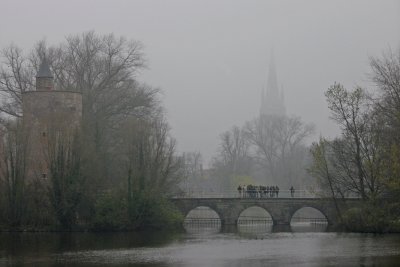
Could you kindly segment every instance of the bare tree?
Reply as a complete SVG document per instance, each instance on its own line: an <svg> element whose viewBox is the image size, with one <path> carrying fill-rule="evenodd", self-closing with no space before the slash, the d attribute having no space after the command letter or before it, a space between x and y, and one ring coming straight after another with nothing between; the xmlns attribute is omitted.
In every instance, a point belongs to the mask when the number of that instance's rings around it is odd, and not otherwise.
<svg viewBox="0 0 400 267"><path fill-rule="evenodd" d="M185 152L187 153L183 153L182 157L184 161L185 169L185 176L192 177L196 177L201 176L202 171L203 169L202 164L203 166L203 161L202 156L200 152Z"/></svg>
<svg viewBox="0 0 400 267"><path fill-rule="evenodd" d="M185 152L182 156L182 162L184 170L184 175L182 181L180 185L182 190L189 193L189 190L198 190L202 187L204 175L203 170L203 161L202 156L200 152Z"/></svg>
<svg viewBox="0 0 400 267"><path fill-rule="evenodd" d="M34 89L34 81L35 73L30 61L23 53L21 49L14 45L10 45L9 47L2 50L0 54L4 63L0 67L0 92L2 101L0 105L0 112L7 116L16 117L22 117L22 93Z"/></svg>
<svg viewBox="0 0 400 267"><path fill-rule="evenodd" d="M6 195L6 213L8 221L11 226L18 226L22 223L27 203L26 202L26 189L28 180L27 176L27 172L28 140L28 136L24 130L21 123L18 121L11 121L6 125L7 127L2 130L2 145L0 168L1 172L0 173L1 191Z"/></svg>
<svg viewBox="0 0 400 267"><path fill-rule="evenodd" d="M55 89L83 93L83 113L79 142L72 138L69 131L49 125L49 132L48 144L44 146L47 157L51 183L48 187L49 194L57 219L63 226L68 227L75 222L77 207L84 189L86 203L93 203L99 194L110 192L126 183L127 174L130 193L155 194L166 195L173 189L182 175L182 161L175 153L175 141L171 136L158 98L159 90L137 81L137 75L145 66L142 43L112 35L99 35L93 32L87 32L82 34L68 36L65 41L57 45L49 46L42 39L28 54L13 45L2 51L0 65L0 92L3 102L0 103L0 118L17 117L22 116L21 104L23 92L34 90L34 78L40 64L45 58L49 63L54 76ZM82 178L93 185L88 188L82 188ZM41 146L40 142L35 143L35 147Z"/></svg>
<svg viewBox="0 0 400 267"><path fill-rule="evenodd" d="M358 179L354 184L355 189L359 192L362 198L366 198L365 181L365 174L362 167L362 143L361 136L365 133L367 121L363 119L363 109L365 106L365 102L366 96L364 92L361 88L357 88L352 92L345 90L344 87L339 84L334 84L325 94L327 98L328 106L332 113L331 118L337 122L341 127L345 141L337 142L336 149L338 154L342 156L342 160L339 161L347 175L351 180ZM352 165L348 164L347 159L350 159Z"/></svg>
<svg viewBox="0 0 400 267"><path fill-rule="evenodd" d="M124 130L125 140L124 148L125 154L125 161L128 179L129 194L139 193L148 194L154 194L163 195L171 192L182 177L183 173L182 162L181 158L176 156L175 151L175 140L169 136L169 127L163 116L160 113L158 116L146 119L142 118L138 119L132 118L126 126Z"/></svg>
<svg viewBox="0 0 400 267"><path fill-rule="evenodd" d="M252 161L249 154L250 144L246 136L245 130L240 128L237 126L233 126L230 130L225 132L220 135L220 142L218 150L218 155L213 159L212 166L213 173L218 181L219 185L215 184L217 181L214 181L214 187L219 186L223 190L231 189L232 190L236 188L239 176L246 176L250 175Z"/></svg>
<svg viewBox="0 0 400 267"><path fill-rule="evenodd" d="M383 132L383 140L384 157L383 159L385 167L385 172L381 175L387 178L385 182L385 189L393 196L398 196L400 191L400 138L399 134L400 130L400 46L395 50L390 49L384 53L380 58L371 58L370 63L372 70L372 79L378 87L379 91L377 95L377 99L374 101L375 105L375 112L381 114L380 120L381 122L380 128Z"/></svg>
<svg viewBox="0 0 400 267"><path fill-rule="evenodd" d="M332 198L334 202L336 210L340 218L342 217L340 209L337 200L339 198L343 198L344 194L342 188L339 177L335 171L335 169L332 165L332 150L330 147L330 143L326 140L321 137L318 143L313 143L310 150L312 155L312 161L308 169L309 173L318 179L319 185L323 190L323 192L328 192L328 196Z"/></svg>
<svg viewBox="0 0 400 267"><path fill-rule="evenodd" d="M357 193L364 199L375 197L380 193L383 181L382 172L384 169L384 164L382 156L384 152L382 135L384 127L384 123L380 114L371 109L370 98L363 89L357 87L354 91L349 91L339 84L335 84L326 91L328 106L332 112L331 118L341 126L342 135L329 143L333 154L331 161L336 173L340 178L340 185L344 191Z"/></svg>
<svg viewBox="0 0 400 267"><path fill-rule="evenodd" d="M225 166L229 168L231 174L234 176L241 173L248 173L250 165L249 150L249 143L246 137L245 131L234 125L230 131L227 131L221 134L220 139L221 141L219 149L219 154L221 159Z"/></svg>
<svg viewBox="0 0 400 267"><path fill-rule="evenodd" d="M47 165L49 169L49 181L47 185L50 201L57 219L64 229L70 229L76 223L77 215L77 209L82 197L86 185L82 171L81 156L81 146L79 134L79 129L69 129L65 127L55 127L53 123L48 129L47 141L44 147L46 156Z"/></svg>
<svg viewBox="0 0 400 267"><path fill-rule="evenodd" d="M390 50L383 54L382 58L370 58L370 64L373 72L372 75L372 79L381 91L377 104L381 112L389 119L393 126L399 129L400 125L400 120L399 116L400 110L400 47L395 52Z"/></svg>
<svg viewBox="0 0 400 267"><path fill-rule="evenodd" d="M116 152L113 148L120 141L116 137L118 130L129 116L143 116L157 108L158 104L156 96L159 90L140 83L136 79L137 73L146 66L141 42L116 37L112 34L106 35L98 35L92 31L77 35L72 35L66 38L66 41L54 46L47 46L46 41L39 41L30 53L24 54L22 50L13 45L3 50L1 56L4 63L0 65L0 91L3 101L0 105L1 118L9 116L21 116L21 96L24 91L34 90L34 78L41 61L45 56L50 65L55 77L56 90L63 90L81 92L83 96L83 121L82 126L84 143L86 147L84 157L93 158L87 168L91 169L88 173L96 174L96 179L110 180L115 168L119 168L118 162L114 162Z"/></svg>
<svg viewBox="0 0 400 267"><path fill-rule="evenodd" d="M302 151L301 147L305 139L313 133L314 129L313 125L309 124L305 124L297 117L275 116L265 116L263 115L246 124L247 137L255 149L254 159L269 172L269 177L286 176L285 178L290 178L296 171L290 171L294 164L298 158L304 159L305 150ZM281 171L290 172L285 174Z"/></svg>

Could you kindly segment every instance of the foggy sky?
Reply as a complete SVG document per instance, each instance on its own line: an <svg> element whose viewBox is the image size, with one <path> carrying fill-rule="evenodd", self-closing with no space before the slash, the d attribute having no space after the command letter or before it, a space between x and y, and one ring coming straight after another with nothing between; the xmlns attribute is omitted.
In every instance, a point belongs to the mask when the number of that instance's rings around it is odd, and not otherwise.
<svg viewBox="0 0 400 267"><path fill-rule="evenodd" d="M369 71L368 60L369 56L379 56L384 49L400 47L400 0L354 1L286 1L214 0L182 1L159 0L128 1L38 0L34 1L0 0L0 48L6 47L12 42L24 48L30 49L35 42L45 37L49 44L59 43L65 36L91 30L101 33L113 33L143 42L149 68L139 75L139 80L163 89L163 99L174 136L177 140L179 151L200 151L207 161L214 155L218 144L218 136L233 125L240 125L258 115L260 107L260 96L262 87L266 82L270 52L274 51L279 83L284 88L286 106L288 114L301 116L304 121L316 123L317 135L333 136L339 132L337 128L330 120L323 93L335 80L350 88L357 85L370 86L366 75Z"/></svg>

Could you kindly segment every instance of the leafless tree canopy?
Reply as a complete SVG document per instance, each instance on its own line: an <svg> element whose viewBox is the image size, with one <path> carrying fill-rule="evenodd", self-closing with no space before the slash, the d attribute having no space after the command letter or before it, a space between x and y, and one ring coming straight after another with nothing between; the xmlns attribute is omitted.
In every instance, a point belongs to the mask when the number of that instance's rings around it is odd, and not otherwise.
<svg viewBox="0 0 400 267"><path fill-rule="evenodd" d="M328 182L330 186L330 192L333 197L354 193L364 199L375 199L383 194L388 194L398 188L400 173L398 166L399 153L400 99L400 48L395 54L391 49L380 58L372 58L370 62L372 70L372 79L378 88L378 92L372 96L366 93L366 90L358 87L353 90L347 90L341 85L336 83L327 90L326 94L328 105L331 111L331 118L341 126L341 136L331 141L324 140L314 144L312 148L313 162L310 169L312 174L322 180L322 184Z"/></svg>
<svg viewBox="0 0 400 267"><path fill-rule="evenodd" d="M1 191L6 200L6 211L5 215L10 225L18 225L22 223L24 219L27 206L26 201L26 183L28 179L27 175L28 155L29 148L27 140L27 133L23 130L22 123L18 122L10 122L1 130L1 144L0 179Z"/></svg>
<svg viewBox="0 0 400 267"><path fill-rule="evenodd" d="M55 127L49 124L46 148L46 152L51 181L40 205L52 206L55 216L47 214L48 218L54 217L65 227L73 226L82 198L86 201L88 218L97 197L105 192L116 191L129 185L129 195L139 191L146 197L145 193L163 195L168 194L183 176L181 158L176 156L176 142L170 135L170 130L158 97L159 90L137 81L137 75L145 66L143 47L140 42L112 35L99 35L94 32L86 32L82 34L68 36L64 41L57 45L48 46L44 40L38 42L30 52L24 52L14 44L1 51L0 74L0 116L4 126L8 120L12 121L22 116L22 93L35 89L35 77L41 62L46 59L54 76L55 90L82 92L83 104L82 122L79 133L79 142L74 139L68 129ZM12 146L4 146L10 152L2 165L2 182L11 186L16 178L23 186L25 177L21 171L15 176L15 170L24 170L24 162L13 162L21 157L15 157L15 150L20 147L13 141ZM62 117L57 122L63 122Z"/></svg>
<svg viewBox="0 0 400 267"><path fill-rule="evenodd" d="M169 127L162 115L146 119L130 119L124 129L124 144L120 151L124 151L124 160L126 172L128 176L129 181L130 195L134 192L145 192L149 194L162 194L171 192L183 176L182 159L175 155L175 150L176 142L169 134Z"/></svg>
<svg viewBox="0 0 400 267"><path fill-rule="evenodd" d="M26 91L33 90L35 83L34 79L40 63L45 56L48 60L55 77L56 90L78 91L83 93L84 99L85 115L92 119L98 117L111 121L117 118L142 111L143 108L153 105L153 96L158 91L135 81L136 74L145 66L142 44L136 41L129 41L122 37L117 39L113 34L100 36L92 32L87 32L80 35L67 36L66 41L56 46L48 47L45 41L38 42L34 49L27 54L13 44L1 52L2 62L0 72L0 88L4 99L0 109L3 113L13 116L21 116L21 94Z"/></svg>
<svg viewBox="0 0 400 267"><path fill-rule="evenodd" d="M0 66L0 85L1 99L0 110L3 114L2 118L4 119L4 116L21 117L22 113L21 107L22 103L22 92L33 90L35 82L34 79L36 72L32 62L24 55L22 50L15 45L11 45L1 51L2 63Z"/></svg>
<svg viewBox="0 0 400 267"><path fill-rule="evenodd" d="M262 115L248 122L247 122L243 128L235 127L221 134L219 152L213 162L213 169L215 177L220 177L222 186L226 188L235 189L238 185L240 179L244 183L259 183L271 185L276 184L288 188L292 185L299 186L303 184L311 185L311 181L306 181L305 165L308 157L308 153L304 143L305 139L313 133L314 129L313 125L303 123L300 118L274 115Z"/></svg>
<svg viewBox="0 0 400 267"><path fill-rule="evenodd" d="M235 174L244 170L246 166L239 166L244 164L248 160L249 154L249 141L247 140L245 131L234 125L230 131L227 131L221 134L220 139L221 141L219 150L220 156L222 160L225 165L230 166L231 171Z"/></svg>

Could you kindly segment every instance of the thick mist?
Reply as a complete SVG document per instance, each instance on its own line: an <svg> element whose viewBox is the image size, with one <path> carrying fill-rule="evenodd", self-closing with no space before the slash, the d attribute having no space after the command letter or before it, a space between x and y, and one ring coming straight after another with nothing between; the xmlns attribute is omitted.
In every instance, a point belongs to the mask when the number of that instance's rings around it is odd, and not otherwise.
<svg viewBox="0 0 400 267"><path fill-rule="evenodd" d="M350 88L356 85L373 86L368 82L369 56L379 56L383 50L400 45L400 3L396 1L222 1L15 1L1 0L0 33L0 48L14 43L28 50L38 40L45 38L49 44L61 42L65 36L91 30L101 33L113 33L143 42L148 68L138 75L138 79L162 89L167 116L178 144L179 151L197 151L203 154L206 164L216 152L220 134L234 125L241 125L259 115L261 89L266 84L270 54L274 53L279 86L284 90L287 114L301 116L302 121L316 124L315 139L318 135L333 136L338 133L337 126L329 120L329 114L323 92L336 81Z"/></svg>

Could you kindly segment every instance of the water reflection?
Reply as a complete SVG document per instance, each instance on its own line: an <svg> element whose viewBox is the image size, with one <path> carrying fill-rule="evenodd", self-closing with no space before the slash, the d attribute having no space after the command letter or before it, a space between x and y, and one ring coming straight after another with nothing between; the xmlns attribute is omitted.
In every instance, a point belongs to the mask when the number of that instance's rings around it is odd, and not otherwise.
<svg viewBox="0 0 400 267"><path fill-rule="evenodd" d="M291 231L296 232L326 232L328 229L328 222L326 217L321 212L314 208L308 207L303 207L295 212L292 217L290 225L291 225Z"/></svg>
<svg viewBox="0 0 400 267"><path fill-rule="evenodd" d="M185 223L184 226L185 230L188 234L201 235L209 235L219 233L221 230L221 224L209 224L189 223Z"/></svg>
<svg viewBox="0 0 400 267"><path fill-rule="evenodd" d="M273 229L273 225L271 224L259 224L253 225L255 224L251 225L238 225L237 228L237 232L241 237L251 239L261 239L265 238L265 234L272 233Z"/></svg>
<svg viewBox="0 0 400 267"><path fill-rule="evenodd" d="M236 225L228 225L220 226L222 222L208 219L185 220L184 227L186 233L196 235L209 235L216 234L221 232L226 233L234 233L251 238L257 238L266 233L280 233L280 232L297 233L327 232L329 228L327 223L318 223L316 224L311 222L293 223L290 225L273 225L273 222L268 220L262 222L257 218L253 221L248 217L245 222L241 221Z"/></svg>
<svg viewBox="0 0 400 267"><path fill-rule="evenodd" d="M291 224L291 226L290 227L292 232L302 233L313 232L326 232L328 229L328 224L322 224L304 223L294 223L296 224Z"/></svg>
<svg viewBox="0 0 400 267"><path fill-rule="evenodd" d="M182 236L178 233L164 232L165 231L155 232L148 232L136 233L132 232L126 233L32 233L0 233L0 266L7 265L11 262L16 265L29 266L36 264L36 262L42 262L53 261L53 256L62 253L74 253L83 251L110 250L130 248L146 247L150 246L155 247L162 247L169 243L179 239Z"/></svg>
<svg viewBox="0 0 400 267"><path fill-rule="evenodd" d="M208 207L200 206L190 211L187 215L183 222L183 226L187 233L199 235L208 235L218 233L221 231L221 221L218 215L215 211Z"/></svg>
<svg viewBox="0 0 400 267"><path fill-rule="evenodd" d="M147 266L152 267L171 266L281 266L397 266L400 259L400 235L383 235L379 236L364 234L275 232L264 225L253 227L238 227L238 233L220 233L200 236L183 233L151 232L135 233L108 233L20 234L0 233L0 266L121 266Z"/></svg>

